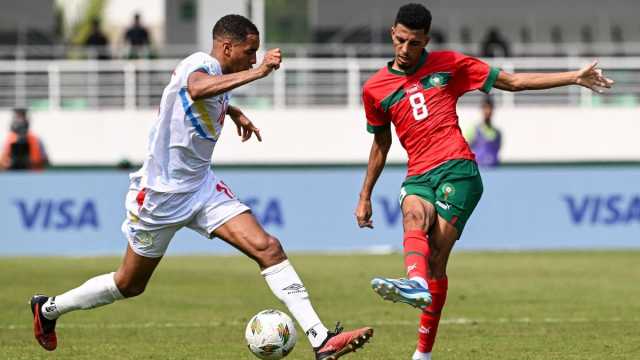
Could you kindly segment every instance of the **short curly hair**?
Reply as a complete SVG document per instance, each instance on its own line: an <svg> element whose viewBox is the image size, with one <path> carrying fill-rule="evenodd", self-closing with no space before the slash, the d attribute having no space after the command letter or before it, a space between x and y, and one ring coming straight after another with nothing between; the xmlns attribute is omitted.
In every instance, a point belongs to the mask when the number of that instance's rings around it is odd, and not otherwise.
<svg viewBox="0 0 640 360"><path fill-rule="evenodd" d="M431 12L423 5L415 3L409 3L399 8L394 24L394 25L401 24L412 30L418 30L423 29L425 33L429 32L431 27L432 17Z"/></svg>
<svg viewBox="0 0 640 360"><path fill-rule="evenodd" d="M217 21L213 28L212 33L213 39L230 38L236 41L244 41L248 35L252 34L255 35L259 35L259 32L256 26L246 17L239 15L232 14L224 16Z"/></svg>

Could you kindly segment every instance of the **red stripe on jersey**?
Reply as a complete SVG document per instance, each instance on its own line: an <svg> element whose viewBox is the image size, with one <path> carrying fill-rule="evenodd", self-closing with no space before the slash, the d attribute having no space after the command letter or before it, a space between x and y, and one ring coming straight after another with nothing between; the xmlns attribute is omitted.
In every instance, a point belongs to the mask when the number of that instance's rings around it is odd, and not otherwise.
<svg viewBox="0 0 640 360"><path fill-rule="evenodd" d="M143 204L146 196L146 188L142 188L138 193L136 197L136 201L139 207L142 207Z"/></svg>

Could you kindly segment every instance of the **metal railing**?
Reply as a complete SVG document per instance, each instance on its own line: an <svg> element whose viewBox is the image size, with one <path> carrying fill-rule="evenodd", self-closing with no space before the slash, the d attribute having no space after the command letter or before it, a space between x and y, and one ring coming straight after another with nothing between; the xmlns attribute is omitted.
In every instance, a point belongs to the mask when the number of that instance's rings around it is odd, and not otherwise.
<svg viewBox="0 0 640 360"><path fill-rule="evenodd" d="M168 59L181 58L187 56L198 48L198 44L163 44L159 46L149 46L133 48L125 44L117 44L102 47L66 44L51 44L49 45L0 45L0 59L7 60L37 60L96 59L100 58L113 59L120 59L143 58ZM640 42L636 41L617 42L613 41L601 41L588 43L582 42L513 42L508 44L510 48L511 56L518 57L566 57L595 56L640 56ZM264 48L279 47L287 58L346 58L351 57L370 58L393 57L393 46L388 42L382 43L274 43L266 44ZM483 46L481 42L460 43L454 42L438 43L432 41L429 45L430 50L449 49L476 56L481 55Z"/></svg>
<svg viewBox="0 0 640 360"><path fill-rule="evenodd" d="M159 104L162 92L179 60L158 59L154 60L51 60L0 61L0 108L25 107L54 110L63 109L125 109L129 110L155 108ZM235 90L233 100L236 104L260 108L359 107L361 88L365 81L380 68L386 65L388 58L292 58L285 61L280 69L270 76ZM625 106L637 106L640 102L640 57L600 58L600 63L610 77L617 81L615 87L602 96L593 96L590 90L578 87L569 87L537 92L512 93L496 91L497 104L505 106L540 105L596 106L602 105ZM558 58L504 58L487 60L490 64L511 72L557 71L574 70L590 62L591 58L564 57ZM478 103L482 95L478 91L462 98L462 104Z"/></svg>

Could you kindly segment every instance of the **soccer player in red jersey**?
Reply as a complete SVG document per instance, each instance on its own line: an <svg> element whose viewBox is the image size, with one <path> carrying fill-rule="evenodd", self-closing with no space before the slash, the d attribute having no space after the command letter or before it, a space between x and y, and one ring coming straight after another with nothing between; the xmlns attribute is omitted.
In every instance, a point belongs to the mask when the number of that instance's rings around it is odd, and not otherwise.
<svg viewBox="0 0 640 360"><path fill-rule="evenodd" d="M394 125L398 138L408 154L408 173L400 191L400 200L403 218L406 279L374 278L371 283L375 291L386 300L406 303L422 310L417 347L412 360L430 360L441 312L445 303L448 285L446 268L450 252L483 193L483 186L474 155L460 132L456 110L456 104L459 97L468 91L481 90L487 94L493 87L506 91L539 90L571 85L580 85L599 92L613 84L612 80L605 78L595 62L577 71L557 73L530 73L512 74L490 66L481 60L452 51L426 52L432 16L427 8L419 4L407 4L399 9L391 34L396 57L368 80L363 89L363 100L367 121L367 130L374 134L367 170L355 213L359 227L372 227L372 208L370 198L375 184L384 166L392 140L390 123Z"/></svg>

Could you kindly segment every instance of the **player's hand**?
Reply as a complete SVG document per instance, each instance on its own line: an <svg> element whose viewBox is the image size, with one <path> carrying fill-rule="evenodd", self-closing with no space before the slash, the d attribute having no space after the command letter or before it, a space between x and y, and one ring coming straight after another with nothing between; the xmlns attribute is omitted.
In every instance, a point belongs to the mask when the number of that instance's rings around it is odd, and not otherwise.
<svg viewBox="0 0 640 360"><path fill-rule="evenodd" d="M274 70L276 70L279 68L282 61L282 57L280 49L276 48L277 49L272 49L268 50L265 54L262 62L260 66L261 71L263 72L263 76L266 76Z"/></svg>
<svg viewBox="0 0 640 360"><path fill-rule="evenodd" d="M372 215L372 207L370 199L360 199L357 206L355 213L356 218L359 228L373 228L373 224L371 219Z"/></svg>
<svg viewBox="0 0 640 360"><path fill-rule="evenodd" d="M598 93L603 93L603 88L610 88L614 83L614 81L605 77L603 74L602 69L598 67L598 62L594 60L594 62L586 66L579 70L576 79L576 83L580 85L590 89Z"/></svg>
<svg viewBox="0 0 640 360"><path fill-rule="evenodd" d="M261 142L262 140L259 129L242 113L238 113L230 116L236 125L238 136L241 136L243 143L251 138L252 134L255 134L257 140Z"/></svg>

